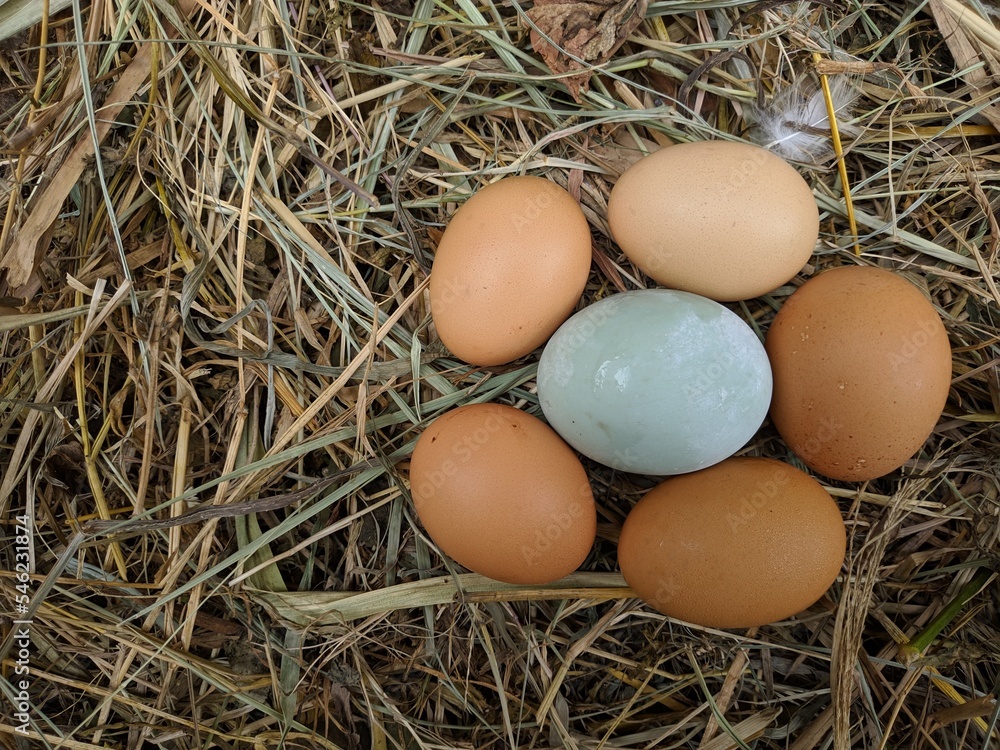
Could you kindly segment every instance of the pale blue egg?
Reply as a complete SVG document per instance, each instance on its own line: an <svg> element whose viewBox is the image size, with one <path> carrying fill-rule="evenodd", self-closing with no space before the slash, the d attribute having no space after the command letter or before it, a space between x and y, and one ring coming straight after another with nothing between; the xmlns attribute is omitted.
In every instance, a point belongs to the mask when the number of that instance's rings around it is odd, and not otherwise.
<svg viewBox="0 0 1000 750"><path fill-rule="evenodd" d="M622 471L657 475L681 474L708 467L734 454L752 438L768 412L772 388L771 369L763 346L754 331L737 315L715 301L690 293L659 288L617 294L592 304L570 318L552 335L541 356L537 378L539 403L549 423L571 446L590 458Z"/></svg>

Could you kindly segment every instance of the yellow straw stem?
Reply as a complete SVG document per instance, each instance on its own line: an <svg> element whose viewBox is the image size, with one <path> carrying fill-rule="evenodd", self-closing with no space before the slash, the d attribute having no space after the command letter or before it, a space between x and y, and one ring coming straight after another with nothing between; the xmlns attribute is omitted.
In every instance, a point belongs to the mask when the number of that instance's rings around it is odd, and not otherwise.
<svg viewBox="0 0 1000 750"><path fill-rule="evenodd" d="M840 175L844 195L846 211L853 241L855 255L860 256L861 252L858 242L858 235L857 226L850 189L850 185L843 156L843 149L836 117L836 113L827 76L822 73L818 73L827 110L831 133L831 137L837 159L838 170ZM813 52L813 61L819 63L822 58L819 52Z"/></svg>
<svg viewBox="0 0 1000 750"><path fill-rule="evenodd" d="M80 437L86 471L98 514L104 520L111 520L111 511L104 495L100 472L97 465L101 444L92 441L86 416L86 371L84 350L81 348L74 361L74 379L80 430ZM121 548L116 540L110 540L109 549L122 581L128 581L127 567ZM84 325L81 318L77 318L73 323L78 337L83 335ZM83 304L82 292L76 291L76 302L79 307Z"/></svg>

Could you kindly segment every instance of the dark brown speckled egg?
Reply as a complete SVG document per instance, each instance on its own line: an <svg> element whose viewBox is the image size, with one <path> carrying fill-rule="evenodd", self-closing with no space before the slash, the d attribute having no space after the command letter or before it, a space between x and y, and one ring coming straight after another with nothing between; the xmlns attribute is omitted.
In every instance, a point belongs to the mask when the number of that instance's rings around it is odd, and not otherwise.
<svg viewBox="0 0 1000 750"><path fill-rule="evenodd" d="M934 307L916 286L898 274L878 268L849 266L826 271L809 280L786 300L770 327L765 344L774 376L770 417L787 444L813 471L844 481L863 481L891 473L918 452L935 427L945 405L951 381L952 361L947 333Z"/></svg>
<svg viewBox="0 0 1000 750"><path fill-rule="evenodd" d="M629 513L619 538L618 563L627 582L645 602L662 613L687 622L710 627L735 628L759 626L787 618L813 605L836 579L846 551L846 530L836 503L815 479L788 464L765 458L731 458L709 468L668 479L646 494Z"/></svg>

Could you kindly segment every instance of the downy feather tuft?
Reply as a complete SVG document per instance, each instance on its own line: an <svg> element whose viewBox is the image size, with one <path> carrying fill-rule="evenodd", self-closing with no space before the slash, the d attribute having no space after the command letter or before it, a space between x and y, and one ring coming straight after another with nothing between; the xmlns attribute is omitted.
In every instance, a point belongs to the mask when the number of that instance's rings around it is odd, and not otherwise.
<svg viewBox="0 0 1000 750"><path fill-rule="evenodd" d="M788 160L807 163L822 163L834 155L827 109L822 88L807 76L779 91L764 108L752 107L745 113L751 126L749 138L762 146L777 153ZM859 129L851 123L853 108L860 92L848 78L840 76L830 76L829 81L832 100L842 138L850 138L858 135Z"/></svg>

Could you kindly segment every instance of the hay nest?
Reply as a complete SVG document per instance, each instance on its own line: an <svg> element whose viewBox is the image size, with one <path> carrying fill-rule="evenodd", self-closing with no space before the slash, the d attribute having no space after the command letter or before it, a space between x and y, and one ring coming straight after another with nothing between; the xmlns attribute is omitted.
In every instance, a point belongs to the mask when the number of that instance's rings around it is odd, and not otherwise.
<svg viewBox="0 0 1000 750"><path fill-rule="evenodd" d="M653 2L569 4L558 12L602 13L598 37L580 38L557 12L544 33L529 2L136 0L108 3L9 0L1 3L0 162L0 498L4 611L32 622L25 652L19 624L3 619L4 747L120 748L546 748L990 748L998 742L995 696L1000 684L997 585L1000 312L997 207L1000 47L995 6L976 0L829 3ZM924 450L894 475L862 485L827 483L846 519L851 547L844 573L821 602L795 619L748 631L719 631L671 621L638 602L617 573L614 542L627 511L654 481L587 464L599 501L599 541L580 572L552 586L512 588L455 569L423 534L408 499L405 461L423 424L472 398L509 403L537 414L534 355L504 368L474 368L448 357L430 323L425 281L441 227L466 197L503 174L542 174L578 196L593 228L596 261L583 302L648 283L611 242L604 219L609 190L624 167L656 144L722 137L760 140L790 127L790 148L822 211L821 245L800 278L770 296L731 307L765 330L782 300L813 271L857 262L894 269L923 285L945 321L954 351L954 381L944 415ZM827 131L794 116L810 108L822 74L839 102L845 185ZM767 424L744 453L791 459ZM31 703L26 721L15 714L23 654Z"/></svg>

